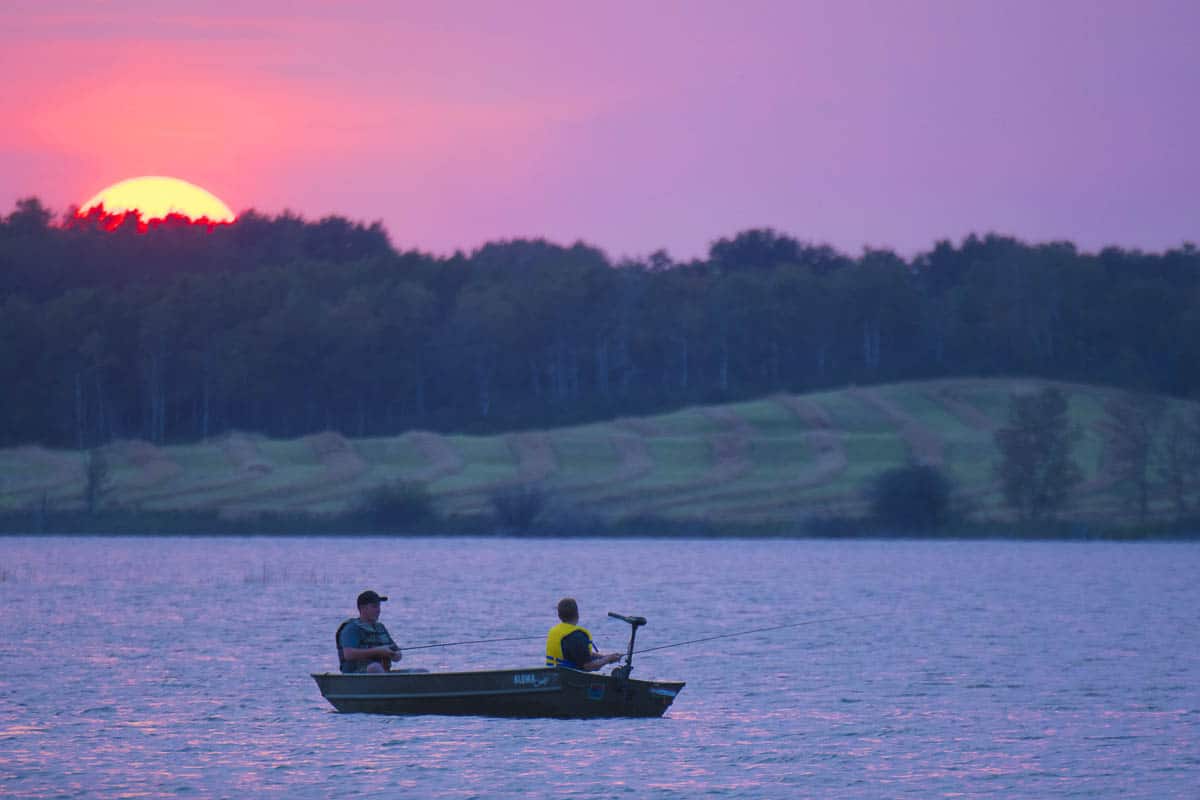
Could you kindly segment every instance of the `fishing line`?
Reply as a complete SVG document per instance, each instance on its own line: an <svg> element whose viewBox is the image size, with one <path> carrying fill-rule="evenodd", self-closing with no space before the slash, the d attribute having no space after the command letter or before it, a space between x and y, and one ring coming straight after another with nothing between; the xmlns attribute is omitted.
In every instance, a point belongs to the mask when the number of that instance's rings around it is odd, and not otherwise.
<svg viewBox="0 0 1200 800"><path fill-rule="evenodd" d="M893 612L878 612L870 614L811 620L718 635L637 650L633 654L638 654L707 641L821 623L860 619L869 617L885 615ZM477 644L544 639L540 634L536 636L520 636L437 643L409 646L401 648L404 652L416 650Z"/></svg>
<svg viewBox="0 0 1200 800"><path fill-rule="evenodd" d="M889 615L894 612L877 612L868 614L831 618L818 619L767 627L712 636L637 650L633 654L640 654L675 647L720 639L771 631L822 623L860 619L878 616Z"/></svg>
<svg viewBox="0 0 1200 800"><path fill-rule="evenodd" d="M477 640L428 644L404 647L403 646L402 651L407 651L432 648L456 646L463 645L525 640L544 639L544 636L522 636L518 637L511 637Z"/></svg>

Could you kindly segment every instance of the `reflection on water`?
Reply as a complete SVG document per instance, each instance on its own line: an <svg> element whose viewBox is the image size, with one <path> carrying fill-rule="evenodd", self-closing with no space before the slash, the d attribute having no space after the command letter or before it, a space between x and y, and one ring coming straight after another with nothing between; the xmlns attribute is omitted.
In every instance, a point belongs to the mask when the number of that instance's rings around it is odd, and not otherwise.
<svg viewBox="0 0 1200 800"><path fill-rule="evenodd" d="M0 539L0 601L0 795L19 797L257 796L318 797L353 794L465 797L557 797L600 792L640 797L927 797L960 794L1006 796L1193 797L1200 782L1200 647L1194 613L1200 602L1200 548L1194 545L1013 543L242 539L11 539ZM403 645L527 635L535 640L411 651L405 665L455 670L535 666L559 596L573 594L602 649L623 649L629 628L605 618L606 611L645 614L651 623L637 635L641 648L808 619L892 612L655 651L635 659L635 675L689 682L665 719L580 721L338 715L322 700L307 673L335 668L332 633L367 586L391 595L382 617Z"/></svg>

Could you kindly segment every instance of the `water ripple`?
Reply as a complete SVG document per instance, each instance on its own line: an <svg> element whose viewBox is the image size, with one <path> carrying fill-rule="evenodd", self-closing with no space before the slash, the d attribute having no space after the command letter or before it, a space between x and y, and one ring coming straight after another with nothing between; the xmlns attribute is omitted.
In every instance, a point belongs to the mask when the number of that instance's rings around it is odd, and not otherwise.
<svg viewBox="0 0 1200 800"><path fill-rule="evenodd" d="M1193 545L1023 543L415 540L409 539L8 539L0 540L0 558L10 578L0 584L0 794L22 797L327 797L337 793L462 798L604 796L654 797L843 798L965 796L1193 798L1200 778L1200 650L1193 613L1200 604L1200 547ZM594 635L609 649L623 646L624 626L606 621L605 610L645 614L651 622L638 636L643 647L799 620L894 610L889 616L797 628L659 651L638 658L634 675L689 681L665 719L577 721L339 715L322 700L307 673L332 667L332 631L357 592L368 585L392 595L384 619L404 643L538 634L550 624L556 598L575 594ZM538 664L538 642L414 651L411 663L431 669L474 669ZM47 660L45 638L50 630L72 644L72 658Z"/></svg>

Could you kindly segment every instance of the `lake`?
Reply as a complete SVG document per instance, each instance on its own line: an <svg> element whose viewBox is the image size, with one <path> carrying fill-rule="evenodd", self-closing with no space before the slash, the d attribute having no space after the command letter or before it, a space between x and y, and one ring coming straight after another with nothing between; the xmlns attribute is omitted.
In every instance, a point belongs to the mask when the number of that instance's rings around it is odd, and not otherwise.
<svg viewBox="0 0 1200 800"><path fill-rule="evenodd" d="M866 798L969 796L1196 798L1200 775L1200 547L1194 543L273 538L52 538L0 537L0 795L19 797L432 797L455 798L605 796L651 797ZM663 719L582 721L340 715L322 699L308 673L337 669L333 633L365 587L390 596L381 617L402 646L521 636L524 641L413 650L403 665L448 670L536 666L560 596L576 596L582 619L603 649L625 649L629 626L606 618L607 611L647 616L639 649L799 622L810 624L657 650L634 658L634 677L686 680L687 685Z"/></svg>

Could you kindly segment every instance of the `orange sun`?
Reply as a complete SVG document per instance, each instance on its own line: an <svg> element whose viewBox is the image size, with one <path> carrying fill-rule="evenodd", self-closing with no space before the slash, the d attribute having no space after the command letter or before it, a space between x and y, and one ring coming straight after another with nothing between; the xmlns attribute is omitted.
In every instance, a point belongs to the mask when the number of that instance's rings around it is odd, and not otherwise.
<svg viewBox="0 0 1200 800"><path fill-rule="evenodd" d="M109 186L89 199L79 210L79 216L87 216L92 209L102 208L105 215L137 214L142 224L176 215L182 216L192 221L204 220L210 223L228 223L234 221L235 215L220 199L198 186L177 178L157 176L145 176L128 179Z"/></svg>

